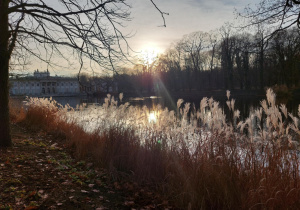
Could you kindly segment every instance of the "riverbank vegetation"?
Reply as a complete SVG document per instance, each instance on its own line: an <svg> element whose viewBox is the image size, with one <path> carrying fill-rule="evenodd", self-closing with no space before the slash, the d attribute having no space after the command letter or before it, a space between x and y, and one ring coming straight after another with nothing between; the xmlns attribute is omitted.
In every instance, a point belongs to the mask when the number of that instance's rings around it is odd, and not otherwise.
<svg viewBox="0 0 300 210"><path fill-rule="evenodd" d="M300 37L298 28L283 29L269 38L266 27L258 27L243 31L241 30L237 31L232 24L227 24L220 28L213 31L207 32L198 31L185 35L178 41L172 44L165 52L158 56L150 63L146 60L141 59L133 68L127 68L119 69L119 74L113 77L118 83L119 92L130 93L134 92L138 93L153 92L160 93L165 91L170 92L186 91L184 92L215 90L262 90L266 87L284 86L290 91L299 87L299 71ZM286 91L282 94L286 97Z"/></svg>
<svg viewBox="0 0 300 210"><path fill-rule="evenodd" d="M227 92L229 116L225 116L223 109L219 107L219 103L211 98L203 98L197 111L191 103L184 103L182 99L177 102L177 110L169 111L158 106L150 110L146 107L140 108L121 102L123 96L118 100L108 95L103 106L92 106L84 105L75 109L68 106L62 107L53 100L45 99L29 98L20 120L22 124L37 130L41 129L53 135L57 138L64 139L69 147L74 149L76 156L80 158L92 158L95 164L105 168L110 172L110 176L116 180L129 177L141 185L150 186L167 197L177 207L183 209L232 209L297 208L300 204L300 177L298 145L299 141L298 116L294 116L286 109L285 105L276 105L274 92L270 88L267 92L267 100L261 101L261 107L244 121L239 120L239 111L235 107L235 100L230 97L230 91Z"/></svg>

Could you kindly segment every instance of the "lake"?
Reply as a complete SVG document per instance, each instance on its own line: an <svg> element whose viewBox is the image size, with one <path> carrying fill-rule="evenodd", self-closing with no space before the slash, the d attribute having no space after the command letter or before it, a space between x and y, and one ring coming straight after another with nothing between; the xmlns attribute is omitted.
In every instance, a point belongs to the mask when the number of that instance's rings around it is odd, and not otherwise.
<svg viewBox="0 0 300 210"><path fill-rule="evenodd" d="M172 96L169 95L165 96L128 96L124 95L123 103L128 102L132 105L141 107L145 105L149 108L149 110L155 109L155 107L159 105L163 108L167 108L170 110L176 110L177 106L177 101L180 97L185 101L195 105L195 108L199 109L200 102L205 95L201 94L200 96L188 94L180 94L182 95ZM238 109L240 111L241 119L243 120L249 116L254 110L260 107L260 101L266 99L266 96L262 94L256 95L243 95L232 93L232 96L230 96L230 100L235 98L235 109ZM89 104L96 104L103 105L105 97L54 97L55 100L62 105L69 104L70 106L75 108L76 106L84 103ZM288 111L294 115L297 115L298 111L298 107L300 103L300 96L295 96L290 99L280 98L276 100L277 104L286 104ZM213 97L214 100L218 101L226 114L228 114L228 108L226 104L227 99L225 90L218 94L211 94L207 93L207 98Z"/></svg>

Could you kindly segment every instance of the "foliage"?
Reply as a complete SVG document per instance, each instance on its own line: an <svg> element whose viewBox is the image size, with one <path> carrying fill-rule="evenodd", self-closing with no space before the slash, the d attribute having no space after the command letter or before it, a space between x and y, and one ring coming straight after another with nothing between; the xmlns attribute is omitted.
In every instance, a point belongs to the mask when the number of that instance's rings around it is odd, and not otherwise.
<svg viewBox="0 0 300 210"><path fill-rule="evenodd" d="M138 182L151 184L166 195L180 208L203 209L246 209L259 207L264 208L296 208L300 205L299 200L299 180L300 176L298 147L299 143L299 118L289 113L284 105L276 106L275 101L276 96L272 90L267 89L267 100L261 101L261 107L249 116L245 121L239 120L239 110L234 109L235 100L230 98L230 91L227 92L227 103L232 119L228 121L218 102L207 98L202 98L199 111L181 100L177 101L177 110L171 111L160 107L150 110L146 107L140 108L131 106L127 103L118 105L119 101L108 95L103 105L88 107L84 105L73 109L54 106L55 102L51 100L28 99L28 115L25 121L54 133L58 132L64 134L70 146L76 147L77 155L84 157L92 157L99 165L109 169L112 177L130 176ZM47 127L31 119L38 118L45 116ZM49 108L49 114L44 112ZM156 120L150 120L154 115Z"/></svg>

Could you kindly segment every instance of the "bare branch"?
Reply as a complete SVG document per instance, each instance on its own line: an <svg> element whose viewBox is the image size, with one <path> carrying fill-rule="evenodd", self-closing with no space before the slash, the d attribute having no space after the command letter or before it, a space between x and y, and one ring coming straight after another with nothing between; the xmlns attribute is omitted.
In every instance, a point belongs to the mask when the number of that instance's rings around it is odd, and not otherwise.
<svg viewBox="0 0 300 210"><path fill-rule="evenodd" d="M166 27L166 23L164 15L169 15L169 13L163 12L161 11L153 1L154 0L150 0L155 7L160 13L162 17L163 21L164 22L163 27Z"/></svg>

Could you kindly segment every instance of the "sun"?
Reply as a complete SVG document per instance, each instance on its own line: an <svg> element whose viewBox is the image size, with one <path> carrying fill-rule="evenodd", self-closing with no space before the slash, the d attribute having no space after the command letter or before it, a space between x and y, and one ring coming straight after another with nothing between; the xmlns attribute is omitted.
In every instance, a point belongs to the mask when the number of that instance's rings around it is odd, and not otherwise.
<svg viewBox="0 0 300 210"><path fill-rule="evenodd" d="M141 56L140 56L143 62L149 65L150 64L151 64L158 59L159 54L161 54L161 50L159 48L155 47L147 46L148 47L144 47L141 51Z"/></svg>

